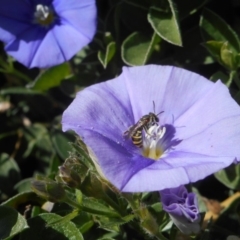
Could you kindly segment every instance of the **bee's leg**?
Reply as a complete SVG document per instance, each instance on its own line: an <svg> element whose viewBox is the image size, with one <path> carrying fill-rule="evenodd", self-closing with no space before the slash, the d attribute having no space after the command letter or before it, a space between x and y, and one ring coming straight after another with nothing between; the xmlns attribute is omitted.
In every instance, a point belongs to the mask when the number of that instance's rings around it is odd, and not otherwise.
<svg viewBox="0 0 240 240"><path fill-rule="evenodd" d="M146 133L150 136L152 135L148 132L149 126L145 126L143 127Z"/></svg>

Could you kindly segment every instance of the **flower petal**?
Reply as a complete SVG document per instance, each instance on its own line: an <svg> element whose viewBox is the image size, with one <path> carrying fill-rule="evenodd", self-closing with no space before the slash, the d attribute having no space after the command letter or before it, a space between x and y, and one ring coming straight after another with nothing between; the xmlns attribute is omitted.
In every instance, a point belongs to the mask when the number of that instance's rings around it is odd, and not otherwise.
<svg viewBox="0 0 240 240"><path fill-rule="evenodd" d="M0 15L5 17L11 19L19 21L27 22L29 17L31 16L33 4L24 0L1 0L1 2ZM2 24L9 24L6 22L2 22L1 21L0 26L2 26Z"/></svg>
<svg viewBox="0 0 240 240"><path fill-rule="evenodd" d="M10 1L3 0L1 9L0 10L0 40L6 43L5 50L20 62L28 67L37 67L44 68L59 64L70 59L75 54L92 40L96 30L96 11L95 0L84 1L74 0L53 0L8 0ZM42 5L54 10L55 14L54 21L48 26L42 26L33 20L37 5Z"/></svg>
<svg viewBox="0 0 240 240"><path fill-rule="evenodd" d="M149 113L150 111L153 112L153 100L156 106L155 113L162 111L164 111L160 118L161 123L172 123L173 117L176 118L185 112L189 108L209 90L213 84L213 83L198 74L182 69L170 66L147 65L145 66L130 68L123 68L123 75L126 83L134 113L134 118L138 120L142 116Z"/></svg>
<svg viewBox="0 0 240 240"><path fill-rule="evenodd" d="M195 135L199 134L219 121L232 116L240 116L240 109L237 103L233 101L230 95L227 87L219 81L217 83L213 84L210 90L200 99L196 102L180 116L175 118L175 122L174 124L177 128L177 132L176 137L181 139L185 139ZM232 127L226 120L225 123L226 125L221 124L221 130L219 127L219 132L224 132L226 138L228 129ZM201 141L198 145L200 144L206 141Z"/></svg>
<svg viewBox="0 0 240 240"><path fill-rule="evenodd" d="M88 42L91 41L96 31L96 6L93 4L88 6L81 9L68 10L65 10L59 14L61 18L61 22L63 22L68 25L73 27L77 31L83 35L87 40L88 38Z"/></svg>
<svg viewBox="0 0 240 240"><path fill-rule="evenodd" d="M113 141L118 142L124 144L125 139L123 138L123 134L128 128L132 124L133 120L130 103L128 97L127 92L125 88L124 82L120 79L116 79L116 80L107 82L92 86L78 93L78 94L72 103L65 111L63 115L62 122L64 131L71 129L79 129L77 131L81 136L81 129L89 129L97 132L107 137Z"/></svg>
<svg viewBox="0 0 240 240"><path fill-rule="evenodd" d="M69 1L63 0L53 0L53 3L54 7L57 11L58 12L66 11L74 9L81 9L85 7L92 6L90 5L95 5L95 0L86 0L82 1L76 0L67 0Z"/></svg>
<svg viewBox="0 0 240 240"><path fill-rule="evenodd" d="M177 151L190 152L197 153L205 155L214 156L222 156L231 157L232 159L237 158L235 159L240 160L240 149L238 144L236 144L240 142L240 115L227 118L220 120L214 124L209 126L209 127L198 134L183 140L176 148ZM192 130L194 133L195 129ZM217 118L217 112L216 115ZM203 122L204 124L204 119Z"/></svg>
<svg viewBox="0 0 240 240"><path fill-rule="evenodd" d="M83 137L84 141L87 145L93 152L94 156L96 157L95 161L100 165L103 175L119 189L123 189L125 184L128 182L130 178L140 170L145 168L154 162L153 161L145 158L140 155L133 154L132 152L127 150L123 145L117 142L113 141L106 137L96 132L89 130L81 130L81 136ZM78 134L78 129L72 129L75 130ZM94 146L98 146L97 148Z"/></svg>
<svg viewBox="0 0 240 240"><path fill-rule="evenodd" d="M38 67L45 68L54 65L59 64L69 59L78 51L90 41L87 38L70 26L65 24L58 26L59 25L54 26L52 30L47 32L43 29L36 27L32 27L18 35L18 37L13 43L9 44L5 47L6 51L20 62L29 67Z"/></svg>
<svg viewBox="0 0 240 240"><path fill-rule="evenodd" d="M62 59L65 59L65 61L69 59L77 52L82 48L89 43L89 39L87 38L82 34L70 25L66 24L59 25L57 25L52 29L52 33L54 37L56 44L58 47L58 52L61 52L62 56ZM57 62L57 58L53 61ZM41 55L43 54L39 54L39 58ZM58 62L60 63L62 60Z"/></svg>
<svg viewBox="0 0 240 240"><path fill-rule="evenodd" d="M235 161L233 157L217 157L207 156L182 152L173 152L173 153L157 161L133 175L132 177L121 191L128 192L136 192L153 191L162 190L168 188L174 188L191 182L195 182L202 179L207 176L219 170L228 166Z"/></svg>
<svg viewBox="0 0 240 240"><path fill-rule="evenodd" d="M126 192L133 192L156 191L175 187L199 180L223 168L228 166L236 160L240 160L240 149L237 144L240 140L240 129L239 108L220 81L215 84L196 74L182 69L168 66L150 66L123 68L123 73L115 79L89 87L79 93L73 102L64 113L62 122L64 131L71 129L79 134L94 153L105 176L118 188ZM174 122L176 133L175 137L179 139L178 145L174 145L156 161L142 157L140 150L133 145L130 141L123 138L123 134L131 125L135 123L144 115L153 111L153 100L156 106L156 112L163 110L160 120L161 124L170 124ZM204 105L209 115L209 122L205 119L201 122ZM117 158L122 167L118 177L118 164L115 160ZM217 106L224 101L223 108ZM214 112L216 106L216 119Z"/></svg>
<svg viewBox="0 0 240 240"><path fill-rule="evenodd" d="M3 42L7 43L14 40L21 32L25 32L30 26L29 21L32 17L31 12L32 14L32 8L31 4L23 0L2 0L1 2L0 15L0 38Z"/></svg>
<svg viewBox="0 0 240 240"><path fill-rule="evenodd" d="M41 31L40 29L36 28L32 27L34 28L30 28L26 31L21 33L21 35L24 35L24 40L21 39L21 37L17 38L12 42L11 42L5 46L5 50L12 56L17 59L20 62L26 66L31 67L32 65L32 57L33 59L38 48L42 41L41 40L46 35L45 31ZM45 63L48 56L47 52L43 57L45 57Z"/></svg>
<svg viewBox="0 0 240 240"><path fill-rule="evenodd" d="M7 18L3 16L0 16L0 40L6 43L12 42L16 37L17 36L23 32L24 32L29 29L30 25L16 20Z"/></svg>

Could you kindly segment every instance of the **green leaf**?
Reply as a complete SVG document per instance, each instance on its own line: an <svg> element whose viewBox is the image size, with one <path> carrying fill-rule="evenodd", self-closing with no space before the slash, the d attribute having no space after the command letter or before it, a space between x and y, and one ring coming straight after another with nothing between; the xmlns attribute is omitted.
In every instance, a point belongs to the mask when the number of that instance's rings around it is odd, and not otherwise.
<svg viewBox="0 0 240 240"><path fill-rule="evenodd" d="M219 80L221 80L228 88L232 82L232 79L228 76L222 72L221 71L217 71L217 72L213 74L210 78L210 81L211 79L214 83L215 82Z"/></svg>
<svg viewBox="0 0 240 240"><path fill-rule="evenodd" d="M229 25L221 18L218 15L207 9L205 9L202 15L200 22L200 28L202 36L205 42L206 41L213 40L223 42L228 42L230 46L231 50L233 50L237 54L240 50L240 46L239 39L237 35Z"/></svg>
<svg viewBox="0 0 240 240"><path fill-rule="evenodd" d="M85 211L92 214L97 215L109 217L120 217L118 213L106 206L99 202L99 201L91 199L92 198L85 198L82 205L83 207L83 211Z"/></svg>
<svg viewBox="0 0 240 240"><path fill-rule="evenodd" d="M28 143L28 145L26 150L23 156L27 157L35 151L35 155L37 151L38 152L42 155L40 157L41 161L45 160L49 162L50 157L53 153L53 148L52 143L50 139L49 133L47 129L44 125L35 123L23 129L24 138L25 138Z"/></svg>
<svg viewBox="0 0 240 240"><path fill-rule="evenodd" d="M215 177L222 183L229 188L232 189L240 190L240 165L232 165L228 167L215 173Z"/></svg>
<svg viewBox="0 0 240 240"><path fill-rule="evenodd" d="M80 155L79 161L84 165L91 170L94 169L94 166L92 161L89 155L88 154L87 150L82 146L79 144L83 143L80 141L76 144L77 143L71 143L69 144L73 147L76 152L76 153Z"/></svg>
<svg viewBox="0 0 240 240"><path fill-rule="evenodd" d="M86 232L90 229L91 229L94 224L93 217L89 214L85 212L81 211L78 216L77 216L72 220L75 224L80 230L82 234Z"/></svg>
<svg viewBox="0 0 240 240"><path fill-rule="evenodd" d="M28 227L27 223L24 217L15 210L9 207L4 206L0 206L0 239L7 239L12 237L17 234L21 232Z"/></svg>
<svg viewBox="0 0 240 240"><path fill-rule="evenodd" d="M32 182L33 178L25 178L25 179L17 183L14 187L14 189L16 189L19 193L22 192L31 191L31 180Z"/></svg>
<svg viewBox="0 0 240 240"><path fill-rule="evenodd" d="M53 145L60 157L64 160L69 156L69 153L72 149L70 144L68 143L74 141L74 139L73 135L66 133L64 133L60 131L55 131L52 135L52 139Z"/></svg>
<svg viewBox="0 0 240 240"><path fill-rule="evenodd" d="M82 204L83 196L81 191L77 189L75 189L76 200L78 204Z"/></svg>
<svg viewBox="0 0 240 240"><path fill-rule="evenodd" d="M215 58L219 63L225 67L230 70L236 70L238 66L239 63L238 62L237 54L233 52L228 42L226 42L211 40L213 41L208 41L204 43L203 44L203 45Z"/></svg>
<svg viewBox="0 0 240 240"><path fill-rule="evenodd" d="M1 154L0 155L0 170L1 168L0 175L1 180L0 183L0 188L2 192L9 195L13 193L13 188L16 183L20 180L20 170L14 159L9 156L8 154L3 153Z"/></svg>
<svg viewBox="0 0 240 240"><path fill-rule="evenodd" d="M148 20L155 32L162 38L166 41L170 43L178 46L182 46L181 34L180 32L176 11L171 0L168 0L169 5L169 9L168 11L164 11L160 9L155 7L151 7L149 12L148 15Z"/></svg>
<svg viewBox="0 0 240 240"><path fill-rule="evenodd" d="M151 38L145 35L138 32L134 32L134 33L127 37L124 41L122 45L121 52L123 61L127 64L131 66L137 66L146 64L152 53L156 44L160 42L160 38L154 33Z"/></svg>
<svg viewBox="0 0 240 240"><path fill-rule="evenodd" d="M168 224L170 220L169 221L169 216L164 210L163 212L162 204L159 202L154 204L150 207L149 211L150 210L156 219L159 225L159 227L161 230L165 228Z"/></svg>
<svg viewBox="0 0 240 240"><path fill-rule="evenodd" d="M102 64L104 68L106 68L108 64L111 60L115 54L116 50L116 43L114 42L110 42L107 46L106 50L104 51L106 52L100 51L98 53L98 58L101 63Z"/></svg>
<svg viewBox="0 0 240 240"><path fill-rule="evenodd" d="M80 210L76 209L74 210L70 213L66 215L60 219L57 220L48 224L47 227L57 224L65 224L65 223L70 221L76 217L77 215L78 217L79 211Z"/></svg>
<svg viewBox="0 0 240 240"><path fill-rule="evenodd" d="M238 66L238 63L236 61L235 55L231 49L228 43L229 42L226 42L222 45L221 50L221 59L224 64L228 69L232 70L236 70Z"/></svg>
<svg viewBox="0 0 240 240"><path fill-rule="evenodd" d="M119 226L127 223L133 220L134 220L135 216L135 215L131 214L133 215L128 215L123 218L109 218L103 219L105 220L101 222L101 228L103 228L107 229L112 230L116 227L120 227Z"/></svg>
<svg viewBox="0 0 240 240"><path fill-rule="evenodd" d="M26 88L20 87L13 87L11 88L7 88L0 91L0 94L4 95L13 94L29 95L41 94L42 95L43 93L39 91Z"/></svg>
<svg viewBox="0 0 240 240"><path fill-rule="evenodd" d="M48 69L40 74L32 83L28 84L28 87L34 90L46 91L50 89L51 88L59 86L64 79L71 76L71 70L69 64L66 62L62 64Z"/></svg>
<svg viewBox="0 0 240 240"><path fill-rule="evenodd" d="M209 0L183 0L185 1L179 0L174 0L174 3L176 3L178 12L179 14L179 18L182 19L183 19L189 16L190 15L194 14L197 10L206 4Z"/></svg>
<svg viewBox="0 0 240 240"><path fill-rule="evenodd" d="M26 192L20 193L9 199L1 204L2 206L6 206L11 207L16 209L20 206L22 205L30 202L37 205L42 205L45 201L37 196L36 194L31 191L32 192Z"/></svg>
<svg viewBox="0 0 240 240"><path fill-rule="evenodd" d="M216 41L210 40L212 41L208 41L204 43L203 42L203 46L218 60L221 64L223 64L221 60L221 49L224 43L225 42L220 41Z"/></svg>
<svg viewBox="0 0 240 240"><path fill-rule="evenodd" d="M29 219L28 223L30 228L23 232L20 236L20 240L38 239L59 240L67 240L65 239L74 240L83 240L83 237L81 233L77 228L73 222L69 221L68 221L63 224L51 224L62 219L62 217L56 214L44 213L36 217Z"/></svg>

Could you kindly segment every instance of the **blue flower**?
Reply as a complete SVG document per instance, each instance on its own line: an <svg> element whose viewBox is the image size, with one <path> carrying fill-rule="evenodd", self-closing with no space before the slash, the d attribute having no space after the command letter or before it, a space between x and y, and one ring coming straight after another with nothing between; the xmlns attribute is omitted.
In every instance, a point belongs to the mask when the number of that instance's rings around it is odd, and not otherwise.
<svg viewBox="0 0 240 240"><path fill-rule="evenodd" d="M200 231L200 223L201 217L198 208L197 196L193 193L188 193L185 187L181 186L176 188L171 189L167 189L160 191L162 206L163 204L163 208L170 216L175 225L179 228L180 231L186 234L197 233Z"/></svg>
<svg viewBox="0 0 240 240"><path fill-rule="evenodd" d="M1 0L0 17L0 38L5 44L5 51L29 68L36 67L44 68L59 64L70 59L75 54L92 40L96 29L96 11L95 0L10 0Z"/></svg>
<svg viewBox="0 0 240 240"><path fill-rule="evenodd" d="M128 68L124 67L121 75L112 80L91 86L78 93L75 99L65 111L62 118L63 130L73 130L81 137L88 147L92 157L103 176L119 189L125 192L133 192L156 191L175 187L200 180L240 159L240 108L230 95L226 86L219 81L214 83L197 74L176 67L168 66L147 65L145 66ZM142 144L136 145L129 134L137 122L139 127L152 112L157 114L164 111L158 115L159 121L151 121L137 132L142 140Z"/></svg>

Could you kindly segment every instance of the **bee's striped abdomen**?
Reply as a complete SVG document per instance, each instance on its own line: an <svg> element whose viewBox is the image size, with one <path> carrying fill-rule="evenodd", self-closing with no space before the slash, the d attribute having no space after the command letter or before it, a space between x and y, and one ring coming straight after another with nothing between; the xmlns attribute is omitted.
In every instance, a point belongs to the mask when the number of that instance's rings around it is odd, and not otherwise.
<svg viewBox="0 0 240 240"><path fill-rule="evenodd" d="M137 130L136 132L132 137L132 141L135 146L141 148L142 146L143 141L142 138L142 129Z"/></svg>

